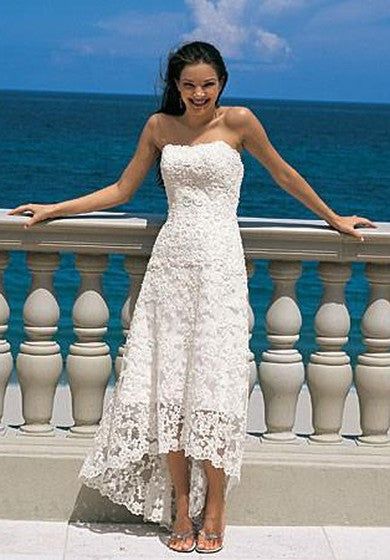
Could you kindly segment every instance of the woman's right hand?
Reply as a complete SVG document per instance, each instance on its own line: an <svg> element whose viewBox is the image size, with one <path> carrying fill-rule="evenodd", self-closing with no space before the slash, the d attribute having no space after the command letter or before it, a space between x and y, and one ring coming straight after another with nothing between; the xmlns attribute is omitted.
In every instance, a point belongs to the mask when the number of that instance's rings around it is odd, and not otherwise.
<svg viewBox="0 0 390 560"><path fill-rule="evenodd" d="M28 228L35 223L45 220L49 218L54 217L55 204L25 204L14 208L7 212L8 215L24 214L22 213L26 212L31 212L33 215L31 219L24 225L24 228Z"/></svg>

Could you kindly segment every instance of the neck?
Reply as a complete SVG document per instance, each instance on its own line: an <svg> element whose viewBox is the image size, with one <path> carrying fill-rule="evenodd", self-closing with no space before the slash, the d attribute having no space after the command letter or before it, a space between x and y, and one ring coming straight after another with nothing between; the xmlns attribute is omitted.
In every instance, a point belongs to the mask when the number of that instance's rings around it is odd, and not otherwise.
<svg viewBox="0 0 390 560"><path fill-rule="evenodd" d="M181 118L184 125L192 129L197 129L205 127L215 119L217 115L217 108L214 106L209 109L208 111L201 115L194 114L190 114L187 109Z"/></svg>

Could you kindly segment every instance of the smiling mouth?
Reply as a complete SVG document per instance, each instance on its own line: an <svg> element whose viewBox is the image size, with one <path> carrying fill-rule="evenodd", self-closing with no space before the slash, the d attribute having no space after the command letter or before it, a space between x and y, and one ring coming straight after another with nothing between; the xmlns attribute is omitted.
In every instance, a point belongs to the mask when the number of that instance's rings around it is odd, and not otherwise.
<svg viewBox="0 0 390 560"><path fill-rule="evenodd" d="M190 99L190 102L195 106L203 106L208 103L209 100L208 99L200 101L197 102L197 101Z"/></svg>

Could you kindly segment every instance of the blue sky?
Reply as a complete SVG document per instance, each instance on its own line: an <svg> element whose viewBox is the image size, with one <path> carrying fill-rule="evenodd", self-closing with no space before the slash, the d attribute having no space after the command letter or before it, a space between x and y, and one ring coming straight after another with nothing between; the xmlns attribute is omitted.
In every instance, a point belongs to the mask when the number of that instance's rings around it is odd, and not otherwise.
<svg viewBox="0 0 390 560"><path fill-rule="evenodd" d="M168 51L186 40L197 39L212 42L219 48L227 64L230 77L224 95L264 98L390 102L390 0L164 0L148 0L144 2L123 0L1 0L0 9L0 89L26 89L120 93L153 93L159 90L158 70L164 64Z"/></svg>

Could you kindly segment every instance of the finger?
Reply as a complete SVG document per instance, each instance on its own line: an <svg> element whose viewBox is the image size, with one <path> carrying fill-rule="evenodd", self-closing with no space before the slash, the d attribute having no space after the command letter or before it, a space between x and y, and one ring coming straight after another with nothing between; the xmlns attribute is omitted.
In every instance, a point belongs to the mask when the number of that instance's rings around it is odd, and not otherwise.
<svg viewBox="0 0 390 560"><path fill-rule="evenodd" d="M365 219L364 224L365 227L369 227L376 228L378 227L375 223L368 219Z"/></svg>
<svg viewBox="0 0 390 560"><path fill-rule="evenodd" d="M29 209L29 205L23 205L16 207L7 212L7 214L14 214L21 213Z"/></svg>
<svg viewBox="0 0 390 560"><path fill-rule="evenodd" d="M369 222L360 222L354 225L356 226L353 227L364 228L377 228L377 225L373 224Z"/></svg>
<svg viewBox="0 0 390 560"><path fill-rule="evenodd" d="M35 216L29 220L24 226L25 230L26 229L30 227L39 220L35 219Z"/></svg>
<svg viewBox="0 0 390 560"><path fill-rule="evenodd" d="M359 232L360 231L353 228L355 227L350 227L352 228L347 228L343 231L346 233L362 241L364 241L364 236Z"/></svg>
<svg viewBox="0 0 390 560"><path fill-rule="evenodd" d="M361 224L365 226L373 227L377 227L377 225L373 222L367 218L363 217L357 216L357 220L356 222L357 224Z"/></svg>

